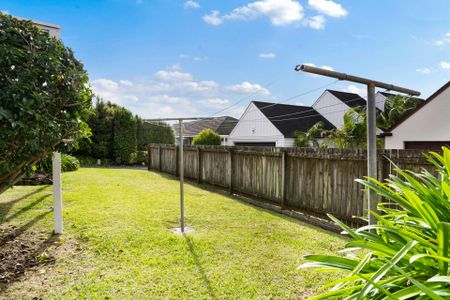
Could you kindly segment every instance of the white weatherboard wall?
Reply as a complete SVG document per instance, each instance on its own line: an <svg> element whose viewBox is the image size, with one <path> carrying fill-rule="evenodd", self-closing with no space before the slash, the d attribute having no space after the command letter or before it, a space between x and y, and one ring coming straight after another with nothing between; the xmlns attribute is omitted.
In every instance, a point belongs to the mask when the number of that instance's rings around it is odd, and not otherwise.
<svg viewBox="0 0 450 300"><path fill-rule="evenodd" d="M384 111L384 107L387 97L382 94L379 92L377 92L375 96L376 108L377 108L382 111Z"/></svg>
<svg viewBox="0 0 450 300"><path fill-rule="evenodd" d="M285 141L283 134L279 131L255 105L252 102L247 108L237 124L229 136L229 144L232 145L241 142L255 143L260 142L275 142L277 147L282 147L289 146L290 141ZM294 140L292 139L285 139L288 140Z"/></svg>
<svg viewBox="0 0 450 300"><path fill-rule="evenodd" d="M385 149L404 149L404 142L415 142L450 141L450 88L448 88L438 95L428 103L415 113L412 115L392 131L392 136L385 138Z"/></svg>
<svg viewBox="0 0 450 300"><path fill-rule="evenodd" d="M341 128L344 124L343 118L345 113L350 107L344 103L339 99L329 92L325 91L316 101L312 106L318 112L332 124L337 128Z"/></svg>

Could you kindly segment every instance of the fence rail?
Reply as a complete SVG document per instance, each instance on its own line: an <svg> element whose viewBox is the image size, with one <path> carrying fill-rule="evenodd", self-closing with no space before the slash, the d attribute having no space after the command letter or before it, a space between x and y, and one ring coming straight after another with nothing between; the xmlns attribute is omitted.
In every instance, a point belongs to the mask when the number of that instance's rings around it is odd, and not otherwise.
<svg viewBox="0 0 450 300"><path fill-rule="evenodd" d="M353 223L363 223L358 217L364 216L367 208L364 191L361 185L354 181L358 178L363 178L366 174L366 151L362 149L322 149L300 148L246 147L206 146L184 146L184 171L185 177L226 189L233 193L249 196L278 205L284 208L297 209L317 214L324 215L330 213L343 220ZM423 169L434 170L420 151L410 150L379 150L378 155L378 172L380 180L387 178L392 171L392 166L389 160L403 168L415 171ZM165 145L153 144L148 146L148 170L154 170L178 176L178 147L174 145Z"/></svg>

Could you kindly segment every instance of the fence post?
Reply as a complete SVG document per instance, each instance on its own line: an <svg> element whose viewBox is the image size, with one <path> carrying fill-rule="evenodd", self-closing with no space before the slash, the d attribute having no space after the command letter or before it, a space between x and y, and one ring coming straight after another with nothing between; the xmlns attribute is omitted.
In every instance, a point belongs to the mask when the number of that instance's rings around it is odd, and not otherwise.
<svg viewBox="0 0 450 300"><path fill-rule="evenodd" d="M202 181L202 167L201 154L201 150L200 146L197 146L197 163L198 161L197 168L198 166L197 173L197 179L198 183L201 183Z"/></svg>
<svg viewBox="0 0 450 300"><path fill-rule="evenodd" d="M179 146L175 145L175 176L177 176L178 177L180 173L180 167L178 163L179 159Z"/></svg>
<svg viewBox="0 0 450 300"><path fill-rule="evenodd" d="M228 152L228 158L229 182L229 193L232 194L233 192L233 156L233 150L231 147Z"/></svg>
<svg viewBox="0 0 450 300"><path fill-rule="evenodd" d="M281 153L281 209L285 209L286 191L285 181L286 175L286 151L284 148Z"/></svg>
<svg viewBox="0 0 450 300"><path fill-rule="evenodd" d="M158 158L159 164L159 172L163 171L162 170L162 149L161 145L159 145L158 152L159 160Z"/></svg>
<svg viewBox="0 0 450 300"><path fill-rule="evenodd" d="M147 148L147 159L148 171L152 170L151 169L151 145L148 145Z"/></svg>

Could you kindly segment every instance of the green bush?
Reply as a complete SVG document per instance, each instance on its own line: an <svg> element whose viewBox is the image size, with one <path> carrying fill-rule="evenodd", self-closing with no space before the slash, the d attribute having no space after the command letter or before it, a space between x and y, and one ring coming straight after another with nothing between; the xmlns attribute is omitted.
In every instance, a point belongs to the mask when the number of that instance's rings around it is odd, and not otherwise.
<svg viewBox="0 0 450 300"><path fill-rule="evenodd" d="M74 142L69 146L74 145L81 139L89 135L90 131L86 122L91 113L92 103L92 93L88 84L88 76L82 65L75 57L71 49L64 46L61 40L50 37L48 33L36 27L29 21L22 21L10 16L0 13L0 151L0 194L16 182L37 163L55 150L68 151L63 142L66 138Z"/></svg>
<svg viewBox="0 0 450 300"><path fill-rule="evenodd" d="M372 179L358 181L366 187L375 191L386 200L378 205L379 213L371 212L378 220L377 224L354 230L330 216L352 239L345 247L346 257L338 256L311 255L304 258L313 262L306 263L301 267L318 267L323 269L342 270L349 272L349 276L325 286L333 287L330 291L311 299L450 299L449 253L450 231L450 150L443 147L443 155L432 152L427 158L436 168L438 177L425 170L420 173L415 173L395 168L397 175L391 175L385 183Z"/></svg>
<svg viewBox="0 0 450 300"><path fill-rule="evenodd" d="M147 153L149 152L145 151L139 151L132 153L130 156L129 164L134 165L147 165L148 158Z"/></svg>
<svg viewBox="0 0 450 300"><path fill-rule="evenodd" d="M64 172L74 171L78 170L80 166L80 162L79 161L76 157L66 154L61 153L61 171ZM37 170L39 170L47 174L51 174L52 172L52 155L48 155L45 159L41 160L36 166Z"/></svg>
<svg viewBox="0 0 450 300"><path fill-rule="evenodd" d="M194 145L219 145L221 144L221 140L220 135L211 129L203 129L199 134L194 137L193 142Z"/></svg>

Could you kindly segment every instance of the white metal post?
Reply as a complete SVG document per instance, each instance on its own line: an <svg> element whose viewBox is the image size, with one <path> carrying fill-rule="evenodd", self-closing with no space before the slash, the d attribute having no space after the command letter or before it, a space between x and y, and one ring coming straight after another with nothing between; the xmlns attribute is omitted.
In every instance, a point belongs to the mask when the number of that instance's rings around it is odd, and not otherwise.
<svg viewBox="0 0 450 300"><path fill-rule="evenodd" d="M54 152L52 161L53 185L54 209L54 234L63 234L63 224L62 201L62 190L61 167L61 154L58 152Z"/></svg>
<svg viewBox="0 0 450 300"><path fill-rule="evenodd" d="M377 160L376 129L376 115L375 92L375 84L368 84L367 118L367 158L368 176L372 178L377 179ZM377 194L373 189L368 189L368 210L375 212L377 211ZM376 224L376 219L374 215L368 212L368 217L369 225L373 225Z"/></svg>
<svg viewBox="0 0 450 300"><path fill-rule="evenodd" d="M183 121L181 118L179 121L179 136L180 140L179 153L179 165L180 187L180 214L181 232L184 233L184 166L183 139Z"/></svg>

